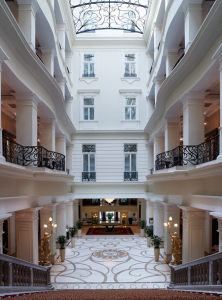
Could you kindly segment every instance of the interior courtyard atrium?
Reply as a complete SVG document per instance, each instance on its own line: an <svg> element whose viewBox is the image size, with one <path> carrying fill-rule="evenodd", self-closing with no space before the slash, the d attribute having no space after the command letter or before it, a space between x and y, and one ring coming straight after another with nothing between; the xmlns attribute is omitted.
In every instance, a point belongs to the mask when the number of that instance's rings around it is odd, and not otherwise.
<svg viewBox="0 0 222 300"><path fill-rule="evenodd" d="M151 299L216 299L222 297L222 109L220 111L222 82L222 0L0 0L0 230L0 299L16 298L23 299Z"/></svg>

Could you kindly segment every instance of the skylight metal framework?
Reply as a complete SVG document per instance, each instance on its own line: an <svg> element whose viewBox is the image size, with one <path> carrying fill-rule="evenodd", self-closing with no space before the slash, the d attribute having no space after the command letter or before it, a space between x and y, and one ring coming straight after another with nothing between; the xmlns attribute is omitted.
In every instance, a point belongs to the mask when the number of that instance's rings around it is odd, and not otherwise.
<svg viewBox="0 0 222 300"><path fill-rule="evenodd" d="M110 0L79 0L79 3L75 5L76 0L70 0L70 5L76 30L76 34L84 33L89 32L95 32L95 30L103 30L107 29L112 30L123 30L126 32L130 32L143 34L143 31L145 24L149 0L130 0L126 1Z"/></svg>

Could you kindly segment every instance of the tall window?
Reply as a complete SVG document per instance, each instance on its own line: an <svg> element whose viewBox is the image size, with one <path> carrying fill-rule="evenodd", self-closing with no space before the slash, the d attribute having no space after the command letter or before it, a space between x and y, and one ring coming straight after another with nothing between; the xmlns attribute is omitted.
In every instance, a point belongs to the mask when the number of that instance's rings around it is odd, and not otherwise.
<svg viewBox="0 0 222 300"><path fill-rule="evenodd" d="M83 172L95 172L95 145L84 145L82 146L83 158Z"/></svg>
<svg viewBox="0 0 222 300"><path fill-rule="evenodd" d="M95 66L95 58L94 54L84 54L83 57L83 77L95 77L95 70L94 72Z"/></svg>
<svg viewBox="0 0 222 300"><path fill-rule="evenodd" d="M137 161L136 157L137 153L137 145L135 144L126 144L124 145L125 159L125 168L124 177L124 181L136 181L138 180L137 165Z"/></svg>
<svg viewBox="0 0 222 300"><path fill-rule="evenodd" d="M94 98L84 98L83 101L83 119L86 120L94 120Z"/></svg>
<svg viewBox="0 0 222 300"><path fill-rule="evenodd" d="M124 61L125 66L125 70L124 77L137 77L136 70L136 54L125 54L125 63Z"/></svg>
<svg viewBox="0 0 222 300"><path fill-rule="evenodd" d="M130 97L125 99L125 120L136 120L136 98L130 98Z"/></svg>

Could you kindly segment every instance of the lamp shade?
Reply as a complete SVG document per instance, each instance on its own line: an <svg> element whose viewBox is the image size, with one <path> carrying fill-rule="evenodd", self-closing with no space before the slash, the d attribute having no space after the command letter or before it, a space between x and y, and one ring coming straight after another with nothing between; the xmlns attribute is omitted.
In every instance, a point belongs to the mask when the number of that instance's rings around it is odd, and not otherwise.
<svg viewBox="0 0 222 300"><path fill-rule="evenodd" d="M116 199L104 199L109 203L110 203L114 201Z"/></svg>

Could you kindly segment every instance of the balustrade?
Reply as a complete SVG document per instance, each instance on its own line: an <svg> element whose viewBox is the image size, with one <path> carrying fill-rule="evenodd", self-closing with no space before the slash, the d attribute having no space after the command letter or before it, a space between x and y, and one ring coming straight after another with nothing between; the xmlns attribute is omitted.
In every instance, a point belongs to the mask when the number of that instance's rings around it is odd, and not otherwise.
<svg viewBox="0 0 222 300"><path fill-rule="evenodd" d="M170 265L171 269L171 282L167 289L192 289L197 290L203 289L203 285L205 286L204 289L205 290L211 289L216 290L218 285L221 286L222 284L222 252L220 252L215 254L204 257L191 262L176 266Z"/></svg>
<svg viewBox="0 0 222 300"><path fill-rule="evenodd" d="M6 161L12 163L17 164L23 166L28 166L45 167L51 169L59 170L61 171L65 171L65 155L56 152L50 151L41 146L23 146L6 137L3 136L3 156L5 157Z"/></svg>
<svg viewBox="0 0 222 300"><path fill-rule="evenodd" d="M216 159L219 154L219 135L214 137L199 145L193 146L179 146L172 150L161 153L156 156L155 166L155 170L158 170L170 168L176 166L198 165L207 162L211 161Z"/></svg>
<svg viewBox="0 0 222 300"><path fill-rule="evenodd" d="M138 181L138 172L124 172L124 181Z"/></svg>
<svg viewBox="0 0 222 300"><path fill-rule="evenodd" d="M43 290L53 289L51 282L50 272L51 268L50 266L48 267L39 266L4 254L0 254L0 293L10 292L15 291L29 291L38 289Z"/></svg>

